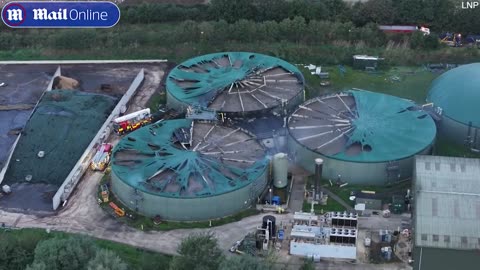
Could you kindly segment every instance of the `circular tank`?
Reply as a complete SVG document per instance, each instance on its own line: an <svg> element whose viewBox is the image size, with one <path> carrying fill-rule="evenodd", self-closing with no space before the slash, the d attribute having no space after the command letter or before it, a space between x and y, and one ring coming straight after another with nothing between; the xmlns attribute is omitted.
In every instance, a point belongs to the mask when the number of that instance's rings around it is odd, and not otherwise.
<svg viewBox="0 0 480 270"><path fill-rule="evenodd" d="M446 72L433 81L429 90L427 97L427 102L433 102L435 107L440 107L442 112L442 119L439 126L439 135L445 137L458 144L465 145L476 149L480 149L480 87L480 63L476 63L461 66Z"/></svg>
<svg viewBox="0 0 480 270"><path fill-rule="evenodd" d="M288 182L288 158L287 154L283 153L278 153L273 156L273 178L274 186L277 188L283 188L287 186Z"/></svg>
<svg viewBox="0 0 480 270"><path fill-rule="evenodd" d="M224 113L229 117L242 116L292 108L302 102L304 97L304 79L302 73L294 66L281 59L261 54L242 52L223 52L199 56L186 61L174 68L169 74L166 80L167 100L167 106L184 112L188 106L198 106Z"/></svg>
<svg viewBox="0 0 480 270"><path fill-rule="evenodd" d="M436 131L435 123L428 113L423 111L411 101L387 95L365 91L356 91L353 90L315 98L305 102L288 118L288 147L296 163L313 173L315 172L315 159L319 158L323 159L323 165L322 176L333 181L339 180L353 184L367 184L378 185L390 183L411 177L412 173L413 161L415 154L428 154L435 139Z"/></svg>
<svg viewBox="0 0 480 270"><path fill-rule="evenodd" d="M252 136L238 128L227 127L208 122L197 122L187 119L158 122L140 129L129 134L121 140L115 148L112 155L111 189L114 195L126 206L146 216L160 216L163 220L196 221L214 219L234 214L251 206L266 187L269 162L264 149Z"/></svg>

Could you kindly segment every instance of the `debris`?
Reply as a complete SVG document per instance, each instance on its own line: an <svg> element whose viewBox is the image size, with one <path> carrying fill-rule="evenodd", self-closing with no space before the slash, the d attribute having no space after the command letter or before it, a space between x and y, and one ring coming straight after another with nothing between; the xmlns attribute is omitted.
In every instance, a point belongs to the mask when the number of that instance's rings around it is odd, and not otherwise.
<svg viewBox="0 0 480 270"><path fill-rule="evenodd" d="M63 76L56 76L53 82L53 89L70 90L77 89L79 86L79 82L76 80L75 79Z"/></svg>

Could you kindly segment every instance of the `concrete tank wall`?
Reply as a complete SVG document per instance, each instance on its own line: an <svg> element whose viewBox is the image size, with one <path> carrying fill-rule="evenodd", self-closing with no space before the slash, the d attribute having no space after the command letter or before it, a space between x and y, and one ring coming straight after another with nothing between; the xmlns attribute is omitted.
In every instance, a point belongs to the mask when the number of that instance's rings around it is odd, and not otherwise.
<svg viewBox="0 0 480 270"><path fill-rule="evenodd" d="M439 128L439 132L440 136L445 138L459 145L466 145L466 142L469 135L469 126L465 124L456 121L452 119L445 115L444 115L440 123ZM470 141L474 142L472 143L471 147L478 149L480 149L480 128L476 127L470 127Z"/></svg>
<svg viewBox="0 0 480 270"><path fill-rule="evenodd" d="M159 196L154 194L138 191L137 196L143 199L138 202L138 213L150 217L158 215L164 220L187 221L201 221L220 218L227 216L233 215L257 203L258 196L265 188L267 184L267 179L268 171L266 166L264 173L254 182L242 188L226 193L215 196L194 198L178 198ZM111 189L114 194L124 205L135 211L135 190L120 179L112 171Z"/></svg>
<svg viewBox="0 0 480 270"><path fill-rule="evenodd" d="M282 114L284 110L289 111L293 110L295 108L304 101L304 91L300 91L296 96L291 99L286 103L283 109L281 105L263 110L260 110L248 112L232 112L226 113L226 116L232 118L241 117L245 118L252 117L264 114L270 112ZM167 107L173 109L177 110L179 112L186 112L187 108L190 105L179 100L168 91L166 91L167 99Z"/></svg>
<svg viewBox="0 0 480 270"><path fill-rule="evenodd" d="M288 135L288 148L294 162L310 172L315 174L315 164L314 160L321 157L324 161L322 177L333 181L337 180L339 174L341 176L341 180L351 184L374 185L383 185L408 178L412 177L414 162L414 156L399 160L397 160L399 168L398 174L400 174L400 178L396 177L389 179L387 171L388 162L370 163L363 163L339 160L322 155L315 152L298 143L295 139ZM431 151L432 145L431 145L417 154L429 154Z"/></svg>

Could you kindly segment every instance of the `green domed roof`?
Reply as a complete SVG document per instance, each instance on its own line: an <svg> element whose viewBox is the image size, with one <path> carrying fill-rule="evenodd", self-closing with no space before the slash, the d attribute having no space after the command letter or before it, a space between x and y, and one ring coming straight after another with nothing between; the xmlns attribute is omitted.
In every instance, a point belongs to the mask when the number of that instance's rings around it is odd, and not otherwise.
<svg viewBox="0 0 480 270"><path fill-rule="evenodd" d="M475 63L473 64L464 65L444 73L433 82L430 88L427 98L427 102L433 102L436 106L441 107L443 111L443 115L467 125L471 122L473 126L480 127L480 63Z"/></svg>

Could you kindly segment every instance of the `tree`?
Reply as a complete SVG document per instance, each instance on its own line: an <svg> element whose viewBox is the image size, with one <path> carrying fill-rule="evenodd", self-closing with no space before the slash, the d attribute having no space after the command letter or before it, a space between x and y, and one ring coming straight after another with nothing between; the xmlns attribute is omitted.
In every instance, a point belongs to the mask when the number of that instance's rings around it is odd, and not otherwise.
<svg viewBox="0 0 480 270"><path fill-rule="evenodd" d="M50 269L45 265L46 264L42 262L40 263L35 263L31 265L30 265L25 269L28 270L46 270Z"/></svg>
<svg viewBox="0 0 480 270"><path fill-rule="evenodd" d="M218 246L217 240L211 232L205 233L191 234L182 241L177 250L179 256L174 257L170 265L170 270L217 270L223 259L223 255L222 252Z"/></svg>
<svg viewBox="0 0 480 270"><path fill-rule="evenodd" d="M305 259L304 262L300 268L300 270L314 270L315 268L314 262L310 259Z"/></svg>
<svg viewBox="0 0 480 270"><path fill-rule="evenodd" d="M54 238L42 241L37 246L34 253L34 262L31 269L42 269L37 266L45 263L49 270L83 270L90 259L95 256L96 251L95 247L90 239L83 237L72 237L68 238Z"/></svg>
<svg viewBox="0 0 480 270"><path fill-rule="evenodd" d="M248 255L243 255L241 256L234 256L224 260L220 265L219 270L270 270L274 269L274 266L268 262L252 256Z"/></svg>
<svg viewBox="0 0 480 270"><path fill-rule="evenodd" d="M239 0L235 1L227 0L212 0L210 4L209 12L210 16L213 20L223 19L230 23L236 22L237 20L242 19L251 20L255 19L255 8L253 4L253 0Z"/></svg>
<svg viewBox="0 0 480 270"><path fill-rule="evenodd" d="M0 241L0 269L3 270L17 270L15 269L21 270L25 269L26 266L32 259L30 254L27 254L27 251L23 247L19 245L18 241L10 235L3 235Z"/></svg>
<svg viewBox="0 0 480 270"><path fill-rule="evenodd" d="M109 250L101 249L96 252L95 258L94 258L88 262L87 267L88 270L127 270L128 268L127 264L116 254L113 252Z"/></svg>
<svg viewBox="0 0 480 270"><path fill-rule="evenodd" d="M393 23L394 19L395 12L393 6L393 2L390 0L370 0L365 2L362 7L360 12L360 16L367 22L372 22L380 24L389 24Z"/></svg>

